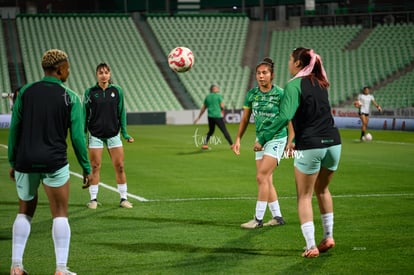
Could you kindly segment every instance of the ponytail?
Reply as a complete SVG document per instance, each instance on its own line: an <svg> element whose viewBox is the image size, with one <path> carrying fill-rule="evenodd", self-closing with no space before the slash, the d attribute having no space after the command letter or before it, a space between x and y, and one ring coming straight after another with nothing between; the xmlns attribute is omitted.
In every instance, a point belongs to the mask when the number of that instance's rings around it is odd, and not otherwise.
<svg viewBox="0 0 414 275"><path fill-rule="evenodd" d="M293 78L302 77L309 77L312 81L316 80L320 86L327 89L329 86L329 82L320 56L315 53L313 49L308 49L300 47L296 49L292 52L292 56L295 61L299 60L302 68Z"/></svg>

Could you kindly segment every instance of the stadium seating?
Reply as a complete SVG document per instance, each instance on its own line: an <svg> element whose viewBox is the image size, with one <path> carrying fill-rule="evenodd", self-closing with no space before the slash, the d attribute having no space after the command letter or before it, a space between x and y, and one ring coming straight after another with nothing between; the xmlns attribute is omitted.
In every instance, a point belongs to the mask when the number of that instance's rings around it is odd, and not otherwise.
<svg viewBox="0 0 414 275"><path fill-rule="evenodd" d="M3 28L0 28L0 66L1 70L0 77L0 93L2 94L6 94L12 92L9 73L7 56L4 38ZM10 108L9 101L7 97L0 97L0 112L1 114L10 112Z"/></svg>
<svg viewBox="0 0 414 275"><path fill-rule="evenodd" d="M127 112L137 112L175 110L183 110L153 59L131 17L123 15L61 15L59 16L20 16L16 19L20 45L27 81L31 82L40 78L43 74L40 65L40 57L45 50L52 48L61 48L69 54L71 63L71 73L67 85L81 95L85 89L95 83L95 66L102 61L111 65L113 81L125 90ZM304 27L286 30L273 30L268 55L275 60L275 84L283 87L290 78L287 65L290 53L295 47L302 46L312 48L321 55L331 84L330 91L332 105L339 106L345 104L359 92L362 86L375 84L414 61L414 25L411 23L376 26L356 50L346 50L347 45L356 38L362 29L361 25ZM177 75L197 106L201 106L211 84L217 83L221 88L227 108L240 108L243 104L245 93L248 89L252 70L241 65L248 32L249 18L240 16L149 16L147 20L165 56L176 46L186 46L193 50L195 58L194 67L188 72ZM383 106L392 107L410 106L414 104L412 87L414 75L410 73L374 92ZM9 92L11 88L3 33L0 31L0 60L2 68L0 87L4 92ZM0 113L9 113L8 101L1 98Z"/></svg>
<svg viewBox="0 0 414 275"><path fill-rule="evenodd" d="M245 92L248 90L248 82L251 71L249 68L241 66L242 57L247 34L248 26L249 21L247 17L200 16L178 17L159 17L156 16L148 18L148 22L161 46L166 56L175 46L185 46L189 48L193 51L195 60L194 66L189 72L183 73L178 75L183 84L198 106L201 106L211 84L215 83L219 85L227 106L240 108L243 104Z"/></svg>
<svg viewBox="0 0 414 275"><path fill-rule="evenodd" d="M353 60L347 57L344 52L344 48L356 35L362 28L361 26L330 26L328 27L304 27L292 30L284 31L274 31L271 40L270 56L279 61L275 64L276 70L275 83L279 85L284 86L290 78L287 66L290 54L294 48L301 46L314 49L322 57L326 71L327 69L328 78L331 83L330 91L332 104L337 104L346 99L349 94L352 94L353 90L359 86L356 73L347 74L351 71L343 69L351 66Z"/></svg>
<svg viewBox="0 0 414 275"><path fill-rule="evenodd" d="M113 82L120 85L125 93L127 112L137 112L169 110L182 110L183 108L175 97L152 58L131 18L124 16L56 16L28 17L18 17L17 24L27 79L30 82L39 79L42 75L39 59L44 51L51 48L60 48L68 53L71 63L71 75L68 80L68 86L80 94L95 83L95 69L97 64L104 62L111 66Z"/></svg>
<svg viewBox="0 0 414 275"><path fill-rule="evenodd" d="M411 106L414 107L414 72L411 71L388 85L375 91L374 95L377 102L384 108L398 108L407 107Z"/></svg>
<svg viewBox="0 0 414 275"><path fill-rule="evenodd" d="M287 65L289 55L294 48L300 46L312 48L322 56L330 82L331 104L339 105L357 94L363 86L374 84L402 68L414 60L414 29L413 24L397 24L395 25L380 25L374 28L372 32L356 50L350 51L344 50L348 43L355 38L362 28L361 26L311 27L303 27L298 29L286 31L274 31L272 37L270 56L275 56L279 59L277 75L274 82L284 84L289 80Z"/></svg>

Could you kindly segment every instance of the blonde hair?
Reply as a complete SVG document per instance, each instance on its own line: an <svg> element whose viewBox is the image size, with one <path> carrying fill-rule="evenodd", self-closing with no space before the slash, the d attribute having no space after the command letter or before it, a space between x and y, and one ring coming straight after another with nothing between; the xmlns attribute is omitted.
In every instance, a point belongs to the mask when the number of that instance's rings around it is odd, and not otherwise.
<svg viewBox="0 0 414 275"><path fill-rule="evenodd" d="M41 63L44 70L56 70L59 64L65 61L68 61L68 56L64 51L57 49L50 49L43 54L42 61Z"/></svg>

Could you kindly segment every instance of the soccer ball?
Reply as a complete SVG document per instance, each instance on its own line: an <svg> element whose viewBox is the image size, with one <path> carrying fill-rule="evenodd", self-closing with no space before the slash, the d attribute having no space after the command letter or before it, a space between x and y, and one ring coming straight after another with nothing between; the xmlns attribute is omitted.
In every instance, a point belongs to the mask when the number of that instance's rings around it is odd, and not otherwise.
<svg viewBox="0 0 414 275"><path fill-rule="evenodd" d="M169 53L168 58L169 67L174 71L180 73L189 71L192 67L194 63L194 57L192 52L189 48L183 47L176 47Z"/></svg>
<svg viewBox="0 0 414 275"><path fill-rule="evenodd" d="M362 138L366 141L372 141L372 135L369 133L368 133Z"/></svg>

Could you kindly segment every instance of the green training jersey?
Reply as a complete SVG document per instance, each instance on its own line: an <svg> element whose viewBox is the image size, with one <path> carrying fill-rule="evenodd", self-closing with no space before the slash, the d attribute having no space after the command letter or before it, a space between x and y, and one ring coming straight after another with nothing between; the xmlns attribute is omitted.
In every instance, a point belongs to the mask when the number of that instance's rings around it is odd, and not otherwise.
<svg viewBox="0 0 414 275"><path fill-rule="evenodd" d="M131 138L127 132L126 112L124 102L124 93L121 87L113 84L110 84L104 91L97 83L96 85L86 90L84 94L84 109L86 116L85 126L92 136L100 138L111 138L121 133L124 138L127 139Z"/></svg>
<svg viewBox="0 0 414 275"><path fill-rule="evenodd" d="M204 104L208 110L208 117L217 118L221 118L222 116L222 110L220 105L223 101L222 94L213 92L206 96L206 97L204 101Z"/></svg>
<svg viewBox="0 0 414 275"><path fill-rule="evenodd" d="M287 136L287 128L285 127L274 133L271 128L273 120L279 115L280 109L279 110L280 103L284 95L284 90L277 86L273 85L271 89L267 92L262 92L258 86L248 91L245 100L244 108L251 109L253 114L256 128L256 137L260 140L262 136L272 133L272 138L265 141L268 141L271 139L282 138Z"/></svg>
<svg viewBox="0 0 414 275"><path fill-rule="evenodd" d="M280 129L285 129L288 122L292 121L295 132L295 142L297 150L302 150L318 148L323 148L335 145L341 144L341 139L333 117L331 111L327 89L321 87L314 82L308 77L301 77L293 79L287 83L284 89L285 93L280 106L280 113L278 117L272 121L271 131L258 142L262 145L272 138L274 132L276 132Z"/></svg>
<svg viewBox="0 0 414 275"><path fill-rule="evenodd" d="M68 88L57 78L50 76L46 76L42 80L28 84L19 91L13 110L8 145L8 155L10 164L17 171L27 173L50 173L54 172L68 164L67 153L67 136L69 132L76 157L83 170L83 174L90 174L91 170L85 138L84 131L84 120L80 98L76 93Z"/></svg>

